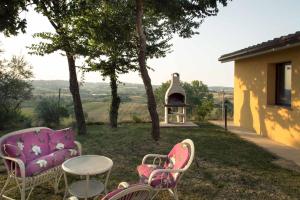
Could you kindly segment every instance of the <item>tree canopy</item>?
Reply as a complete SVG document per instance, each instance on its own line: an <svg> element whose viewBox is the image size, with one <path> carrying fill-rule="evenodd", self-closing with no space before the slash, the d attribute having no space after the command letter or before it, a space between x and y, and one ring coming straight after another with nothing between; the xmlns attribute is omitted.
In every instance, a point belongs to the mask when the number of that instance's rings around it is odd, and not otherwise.
<svg viewBox="0 0 300 200"><path fill-rule="evenodd" d="M20 14L23 11L27 11L27 0L1 0L0 3L0 32L3 32L6 36L13 35L17 35L20 31L24 33L26 28L26 19L21 17Z"/></svg>
<svg viewBox="0 0 300 200"><path fill-rule="evenodd" d="M86 128L85 119L82 106L77 77L76 66L76 54L78 50L79 46L77 44L80 38L76 38L76 34L73 34L74 32L70 23L75 13L81 9L76 9L81 6L81 1L57 0L31 0L35 6L35 10L45 16L51 24L54 29L55 29L55 33L47 32L39 33L34 36L39 37L45 40L37 44L33 44L31 47L32 52L38 55L42 55L52 53L56 51L62 51L65 55L68 61L70 90L73 100L77 129L79 134L86 134Z"/></svg>

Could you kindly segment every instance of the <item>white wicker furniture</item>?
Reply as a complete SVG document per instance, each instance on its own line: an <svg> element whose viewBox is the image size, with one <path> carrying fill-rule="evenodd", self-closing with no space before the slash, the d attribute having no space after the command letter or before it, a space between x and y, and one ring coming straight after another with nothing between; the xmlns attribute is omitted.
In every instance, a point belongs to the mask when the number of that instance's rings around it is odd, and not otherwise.
<svg viewBox="0 0 300 200"><path fill-rule="evenodd" d="M65 199L68 193L76 197L81 198L87 199L92 197L99 196L103 191L107 194L107 185L113 163L113 161L105 156L91 155L85 155L69 159L62 164L62 168L64 171L64 175L66 187L64 198ZM87 178L84 180L78 181L68 185L67 173L80 176L84 176ZM104 185L100 180L90 179L90 176L96 175L106 173L106 177Z"/></svg>
<svg viewBox="0 0 300 200"><path fill-rule="evenodd" d="M149 186L144 184L139 184L129 185L128 183L124 182L123 182L119 184L118 189L113 191L101 199L102 200L150 200L151 195L152 187Z"/></svg>
<svg viewBox="0 0 300 200"><path fill-rule="evenodd" d="M4 151L4 146L6 141L13 137L22 137L19 135L29 134L33 132L37 133L37 134L41 131L54 131L50 129L45 127L39 127L35 128L25 129L7 134L0 138L0 156L3 160L7 171L8 176L6 181L0 192L0 199L2 198L9 199L13 199L5 194L15 189L19 189L20 193L20 199L22 200L29 199L30 195L35 187L42 184L46 182L53 181L54 185L55 192L59 191L58 190L58 185L63 173L60 164L52 167L40 173L32 174L34 175L27 176L27 166L22 159L13 157L6 156L7 152ZM78 154L81 155L81 143L74 141L75 145L77 146ZM9 184L13 179L17 185L8 188ZM23 147L29 145L25 143L22 143ZM26 196L26 191L29 191L27 197Z"/></svg>
<svg viewBox="0 0 300 200"><path fill-rule="evenodd" d="M161 190L168 190L175 200L178 200L177 186L185 171L189 168L192 163L194 158L194 154L195 150L193 141L189 139L185 139L180 143L176 144L172 150L168 155L150 154L147 155L143 158L142 163L137 169L140 177L140 181L153 187L154 193L152 196L152 200ZM152 158L152 163L147 165L147 161L150 158ZM162 161L165 160L165 162Z"/></svg>
<svg viewBox="0 0 300 200"><path fill-rule="evenodd" d="M123 183L120 183L117 189L104 196L105 197L98 199L105 200L150 200L151 195L152 187L149 186L145 184L136 184L130 185L126 182L121 182ZM69 198L67 199L69 200L78 200L78 198L73 196Z"/></svg>

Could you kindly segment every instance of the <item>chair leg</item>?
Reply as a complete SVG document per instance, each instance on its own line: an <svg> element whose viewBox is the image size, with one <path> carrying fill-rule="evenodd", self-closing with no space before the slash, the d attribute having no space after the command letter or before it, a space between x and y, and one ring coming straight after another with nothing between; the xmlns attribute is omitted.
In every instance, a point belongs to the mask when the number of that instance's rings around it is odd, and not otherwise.
<svg viewBox="0 0 300 200"><path fill-rule="evenodd" d="M160 191L153 191L151 195L151 200L152 200L156 197L159 192Z"/></svg>
<svg viewBox="0 0 300 200"><path fill-rule="evenodd" d="M25 200L26 198L25 192L26 188L26 184L25 179L23 179L21 185L21 192L20 190L21 194L21 200Z"/></svg>
<svg viewBox="0 0 300 200"><path fill-rule="evenodd" d="M173 190L173 195L175 200L178 200L178 194L176 186Z"/></svg>
<svg viewBox="0 0 300 200"><path fill-rule="evenodd" d="M59 184L63 174L59 174L55 177L54 182L54 189L56 195L59 191Z"/></svg>
<svg viewBox="0 0 300 200"><path fill-rule="evenodd" d="M4 194L5 190L9 183L11 178L9 177L11 176L8 176L2 189L1 188L0 196L0 200Z"/></svg>

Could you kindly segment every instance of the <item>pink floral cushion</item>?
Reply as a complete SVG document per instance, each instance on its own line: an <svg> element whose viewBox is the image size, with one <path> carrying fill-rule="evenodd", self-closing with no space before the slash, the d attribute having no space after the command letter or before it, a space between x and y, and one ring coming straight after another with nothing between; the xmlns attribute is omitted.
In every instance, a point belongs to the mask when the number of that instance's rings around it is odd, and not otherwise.
<svg viewBox="0 0 300 200"><path fill-rule="evenodd" d="M49 169L54 167L54 157L50 155L45 155L47 156L42 156L36 159L31 161L27 164L26 169L25 176L27 177L37 175Z"/></svg>
<svg viewBox="0 0 300 200"><path fill-rule="evenodd" d="M66 160L73 157L78 156L78 151L75 149L64 149L60 150L45 156L43 156L32 161L27 164L26 169L26 177L31 176L33 176L41 173L47 170L60 165Z"/></svg>
<svg viewBox="0 0 300 200"><path fill-rule="evenodd" d="M38 158L42 156L47 155L50 153L49 148L49 138L48 134L53 130L49 129L43 129L45 128L31 132L22 134L22 138L23 144L24 145L23 152L26 158L26 163L27 163Z"/></svg>
<svg viewBox="0 0 300 200"><path fill-rule="evenodd" d="M49 147L50 145L50 151L52 152L63 149L71 149L75 148L74 137L74 131L73 133L72 129L68 128L69 129L65 129L54 131L53 132L49 134L50 140Z"/></svg>
<svg viewBox="0 0 300 200"><path fill-rule="evenodd" d="M63 162L73 157L79 156L79 153L77 149L63 149L52 153L53 154L49 154L51 155L55 158L54 159L55 166L61 165Z"/></svg>
<svg viewBox="0 0 300 200"><path fill-rule="evenodd" d="M24 153L19 149L20 148L16 146L11 144L10 144L7 143L3 145L3 151L6 155L7 156L14 158L17 158L23 161L24 165L26 163L26 159Z"/></svg>
<svg viewBox="0 0 300 200"><path fill-rule="evenodd" d="M8 137L3 143L3 147L6 144L10 144L15 146L19 148L25 157L26 159L24 163L27 163L41 156L49 154L49 144L48 146L49 140L48 133L53 130L45 128L44 128L34 131L22 133Z"/></svg>

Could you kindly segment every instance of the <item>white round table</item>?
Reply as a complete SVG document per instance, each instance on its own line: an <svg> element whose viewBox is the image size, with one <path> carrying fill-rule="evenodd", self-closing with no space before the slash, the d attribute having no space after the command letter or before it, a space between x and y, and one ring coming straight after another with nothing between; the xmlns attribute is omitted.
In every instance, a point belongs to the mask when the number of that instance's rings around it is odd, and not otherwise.
<svg viewBox="0 0 300 200"><path fill-rule="evenodd" d="M113 162L111 159L104 156L94 155L83 155L66 160L62 165L62 168L64 172L64 176L66 187L64 198L65 199L68 193L79 198L87 199L93 197L99 196L103 191L107 194L107 184L113 164ZM86 176L85 180L78 181L73 183L69 186L67 179L67 173L82 176ZM89 176L101 174L103 173L107 173L104 185L101 181L92 179L91 181Z"/></svg>

